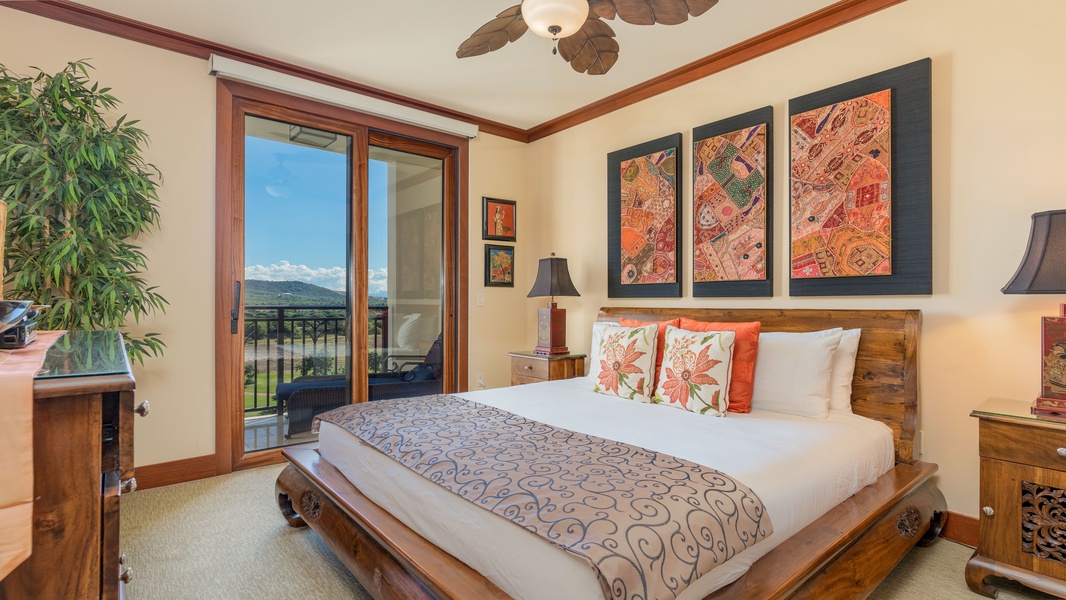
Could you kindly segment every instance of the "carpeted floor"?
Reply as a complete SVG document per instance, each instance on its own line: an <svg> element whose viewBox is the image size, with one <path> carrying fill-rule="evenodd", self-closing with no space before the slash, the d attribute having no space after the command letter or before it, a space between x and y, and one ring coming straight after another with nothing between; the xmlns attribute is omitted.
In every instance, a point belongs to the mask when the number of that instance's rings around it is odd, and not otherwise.
<svg viewBox="0 0 1066 600"><path fill-rule="evenodd" d="M309 528L291 529L281 517L274 499L274 481L281 468L280 464L204 480L137 492L122 498L122 547L135 574L126 591L132 600L185 600L208 599L234 600L345 599L370 600L365 592ZM870 597L874 600L946 600L982 598L968 591L963 578L963 567L973 550L942 539L931 547L914 549ZM1001 600L1026 600L1050 597L1002 580Z"/></svg>

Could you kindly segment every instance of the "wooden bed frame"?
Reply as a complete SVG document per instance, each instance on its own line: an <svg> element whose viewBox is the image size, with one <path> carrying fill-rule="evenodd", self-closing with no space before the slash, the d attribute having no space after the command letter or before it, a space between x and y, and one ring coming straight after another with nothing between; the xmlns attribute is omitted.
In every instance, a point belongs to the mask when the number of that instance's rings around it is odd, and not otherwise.
<svg viewBox="0 0 1066 600"><path fill-rule="evenodd" d="M834 310L634 308L602 308L599 321L616 321L622 317L653 321L685 316L702 321L723 322L761 321L763 331L813 331L837 327L862 329L853 384L853 412L887 423L894 432L897 464L893 469L757 560L741 578L709 595L706 600L829 598L865 598L913 546L933 543L947 518L944 496L930 481L937 465L914 461L913 441L916 428L918 400L917 351L921 312L912 310ZM275 484L280 509L291 526L310 526L375 599L441 598L457 600L511 598L476 571L424 539L372 502L312 448L292 448L283 452L290 462Z"/></svg>

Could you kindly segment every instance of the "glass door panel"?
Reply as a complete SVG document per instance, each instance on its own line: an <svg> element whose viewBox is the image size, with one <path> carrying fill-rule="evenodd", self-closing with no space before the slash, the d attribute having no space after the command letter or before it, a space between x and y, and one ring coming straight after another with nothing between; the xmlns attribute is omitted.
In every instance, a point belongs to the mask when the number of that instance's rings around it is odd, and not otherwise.
<svg viewBox="0 0 1066 600"><path fill-rule="evenodd" d="M315 440L310 427L314 415L350 402L351 343L348 337L349 278L352 140L349 136L249 115L245 116L244 263L244 433L245 453Z"/></svg>
<svg viewBox="0 0 1066 600"><path fill-rule="evenodd" d="M369 321L368 344L369 362L368 397L369 401L440 393L443 389L443 236L444 160L379 146L370 146L368 181L368 219Z"/></svg>

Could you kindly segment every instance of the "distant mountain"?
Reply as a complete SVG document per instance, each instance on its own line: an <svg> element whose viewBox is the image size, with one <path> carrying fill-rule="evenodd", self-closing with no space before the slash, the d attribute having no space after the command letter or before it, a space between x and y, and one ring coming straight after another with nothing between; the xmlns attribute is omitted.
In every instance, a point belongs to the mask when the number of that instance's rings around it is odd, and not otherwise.
<svg viewBox="0 0 1066 600"><path fill-rule="evenodd" d="M345 294L308 283L296 281L277 281L245 280L245 306L268 305L277 305L292 306L296 305L315 306L345 306Z"/></svg>
<svg viewBox="0 0 1066 600"><path fill-rule="evenodd" d="M345 293L332 290L304 282L292 281L274 281L252 280L245 280L245 305L250 306L320 306L343 307L345 303ZM368 303L372 307L382 307L387 306L387 298L371 296Z"/></svg>

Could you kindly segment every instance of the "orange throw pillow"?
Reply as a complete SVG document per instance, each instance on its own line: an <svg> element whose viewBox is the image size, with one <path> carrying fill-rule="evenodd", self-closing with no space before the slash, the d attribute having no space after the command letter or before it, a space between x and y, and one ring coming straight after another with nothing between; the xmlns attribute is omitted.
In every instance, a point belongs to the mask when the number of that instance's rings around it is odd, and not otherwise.
<svg viewBox="0 0 1066 600"><path fill-rule="evenodd" d="M680 318L663 321L640 321L622 317L620 320L620 325L628 327L639 327L654 324L658 325L658 330L656 344L656 350L653 380L651 383L651 389L654 390L656 385L656 381L660 371L663 360L666 330L667 325L671 325L680 328Z"/></svg>
<svg viewBox="0 0 1066 600"><path fill-rule="evenodd" d="M713 331L736 331L730 386L728 394L728 412L750 413L757 351L761 322L704 322L682 317L680 329L702 332Z"/></svg>

